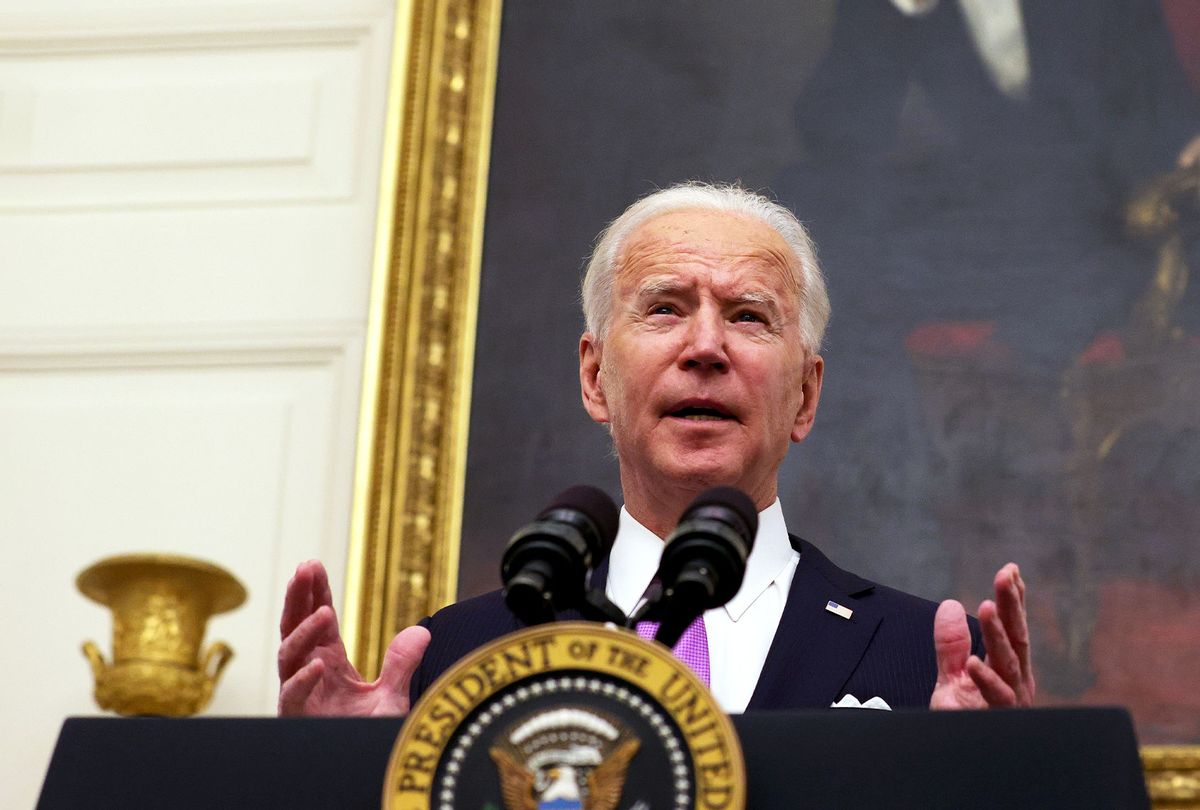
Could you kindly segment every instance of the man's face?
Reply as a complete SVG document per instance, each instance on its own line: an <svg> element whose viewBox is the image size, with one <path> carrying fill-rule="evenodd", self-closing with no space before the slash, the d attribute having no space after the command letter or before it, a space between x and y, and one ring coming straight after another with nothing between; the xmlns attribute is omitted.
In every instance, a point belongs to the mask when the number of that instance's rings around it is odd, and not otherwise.
<svg viewBox="0 0 1200 810"><path fill-rule="evenodd" d="M607 334L602 342L588 332L581 340L581 378L585 407L595 421L610 424L628 502L632 486L645 496L663 486L696 491L715 485L737 485L763 509L776 495L776 474L791 442L800 442L810 430L819 396L823 365L820 357L807 355L801 346L797 283L789 265L796 260L775 230L752 218L712 211L696 210L664 214L639 227L628 239L619 257Z"/></svg>

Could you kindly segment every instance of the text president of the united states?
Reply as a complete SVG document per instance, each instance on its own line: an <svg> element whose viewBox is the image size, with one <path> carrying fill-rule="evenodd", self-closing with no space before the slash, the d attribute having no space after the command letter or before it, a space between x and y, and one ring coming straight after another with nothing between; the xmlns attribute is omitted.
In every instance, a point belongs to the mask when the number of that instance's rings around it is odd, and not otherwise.
<svg viewBox="0 0 1200 810"><path fill-rule="evenodd" d="M689 503L702 491L724 484L744 490L760 511L760 527L742 588L729 604L704 614L713 692L726 710L829 706L846 700L949 708L1031 705L1035 690L1021 576L1011 562L994 579L995 598L978 606L980 640L961 605L949 599L938 606L844 572L785 527L778 499L778 472L791 443L802 442L813 428L825 368L819 350L831 307L812 243L793 212L760 195L735 187L689 183L658 191L634 203L599 236L582 285L586 330L579 341L579 369L583 406L594 421L608 426L617 456L624 504L617 538L606 567L606 592L626 612L635 606L654 575L661 544ZM390 643L378 680L366 683L346 659L324 568L314 560L300 565L288 587L281 622L279 714L402 714L433 677L474 646L520 626L494 593L448 607L420 626L405 629ZM851 618L821 609L829 602L848 607Z"/></svg>

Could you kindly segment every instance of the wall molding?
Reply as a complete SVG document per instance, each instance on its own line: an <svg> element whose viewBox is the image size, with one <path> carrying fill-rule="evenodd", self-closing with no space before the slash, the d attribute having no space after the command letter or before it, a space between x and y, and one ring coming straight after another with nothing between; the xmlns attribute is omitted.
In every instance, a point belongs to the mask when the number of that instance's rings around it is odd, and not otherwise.
<svg viewBox="0 0 1200 810"><path fill-rule="evenodd" d="M176 327L149 326L24 330L20 333L0 331L0 373L11 372L152 368L244 367L303 365L322 366L341 361L360 348L365 328L357 322L336 322L312 323L187 325Z"/></svg>
<svg viewBox="0 0 1200 810"><path fill-rule="evenodd" d="M141 28L64 33L57 31L0 35L0 98L8 112L0 121L0 210L20 214L81 210L352 201L361 185L360 170L372 84L372 65L386 36L380 21L310 23L278 20L249 27L242 25ZM125 119L148 120L148 131L132 130L123 136Z"/></svg>
<svg viewBox="0 0 1200 810"><path fill-rule="evenodd" d="M346 19L321 19L265 18L253 21L233 20L215 24L210 20L191 23L174 19L152 22L128 18L77 30L69 23L43 22L35 26L18 27L26 20L14 19L8 25L5 15L0 17L0 56L44 56L140 52L151 51L223 50L263 47L354 44L369 38L380 21L365 17Z"/></svg>

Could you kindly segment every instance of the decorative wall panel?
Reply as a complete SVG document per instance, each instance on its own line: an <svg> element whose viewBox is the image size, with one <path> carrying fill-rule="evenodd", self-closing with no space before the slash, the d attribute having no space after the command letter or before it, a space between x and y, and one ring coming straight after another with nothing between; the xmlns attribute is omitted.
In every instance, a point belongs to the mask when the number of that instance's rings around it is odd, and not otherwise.
<svg viewBox="0 0 1200 810"><path fill-rule="evenodd" d="M45 42L42 49L0 42L0 100L6 113L0 117L0 210L55 210L94 207L345 200L354 190L358 140L366 110L362 97L368 28L311 30L303 38L294 30L259 32L256 39L224 43L219 36L144 35L124 40Z"/></svg>

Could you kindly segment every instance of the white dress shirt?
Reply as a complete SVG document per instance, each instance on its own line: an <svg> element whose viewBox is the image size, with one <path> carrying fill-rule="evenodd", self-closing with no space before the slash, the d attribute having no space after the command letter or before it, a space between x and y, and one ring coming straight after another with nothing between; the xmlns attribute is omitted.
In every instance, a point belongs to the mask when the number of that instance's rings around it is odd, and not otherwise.
<svg viewBox="0 0 1200 810"><path fill-rule="evenodd" d="M778 499L759 514L759 527L741 589L725 606L704 612L709 648L711 691L727 713L743 713L753 693L783 612L799 556L792 548ZM663 542L622 508L618 533L611 552L606 591L609 598L628 615L638 605L658 568Z"/></svg>

